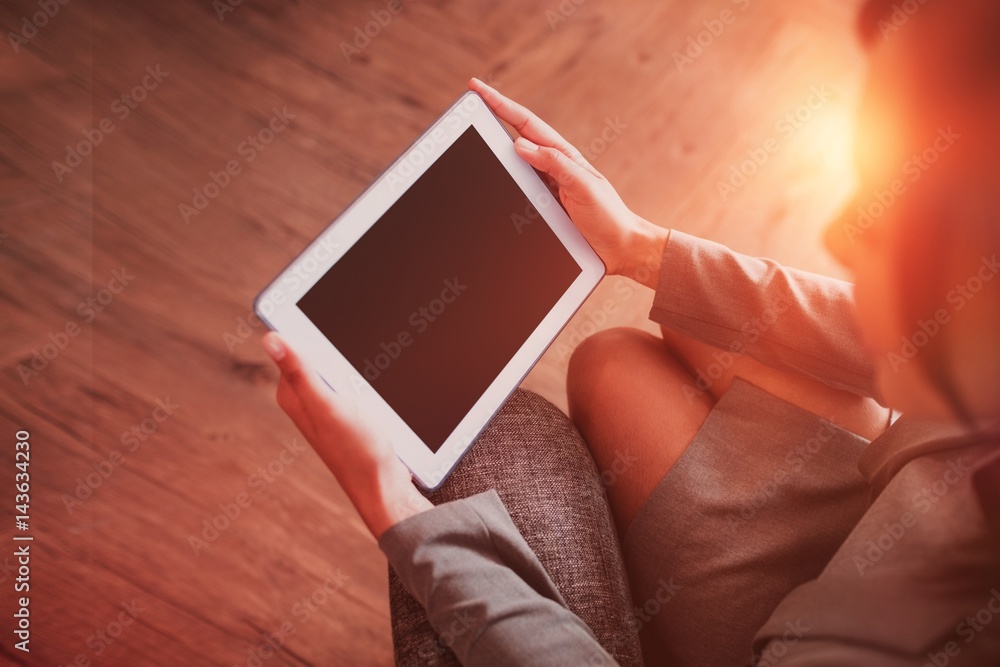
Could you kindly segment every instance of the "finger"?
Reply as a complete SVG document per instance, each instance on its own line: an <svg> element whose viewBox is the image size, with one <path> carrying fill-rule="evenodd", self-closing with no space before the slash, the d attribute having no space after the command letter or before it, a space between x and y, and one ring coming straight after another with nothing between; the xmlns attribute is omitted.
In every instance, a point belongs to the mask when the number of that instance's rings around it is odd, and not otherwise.
<svg viewBox="0 0 1000 667"><path fill-rule="evenodd" d="M298 396L283 375L279 379L277 391L277 400L282 409L290 418L303 435L312 442L314 438L315 430L311 417L304 409Z"/></svg>
<svg viewBox="0 0 1000 667"><path fill-rule="evenodd" d="M315 372L307 368L297 353L279 336L273 332L269 332L262 340L265 349L278 366L283 378L297 398L303 412L309 414L314 426L324 416L333 415L335 408L333 395Z"/></svg>
<svg viewBox="0 0 1000 667"><path fill-rule="evenodd" d="M548 189L553 195L558 196L559 186L558 182L551 176L542 172L541 176Z"/></svg>
<svg viewBox="0 0 1000 667"><path fill-rule="evenodd" d="M553 128L525 107L505 96L495 89L474 77L470 82L470 88L479 94L495 114L500 118L511 125L521 135L540 145L555 148L563 152L572 159L583 159L581 154L563 137Z"/></svg>
<svg viewBox="0 0 1000 667"><path fill-rule="evenodd" d="M519 134L540 145L555 148L585 168L597 177L602 177L575 147L550 126L525 107L503 95L477 78L473 78L469 85L470 89L478 93L497 116L514 127Z"/></svg>
<svg viewBox="0 0 1000 667"><path fill-rule="evenodd" d="M589 175L584 168L561 152L553 148L540 147L522 137L514 143L518 153L534 168L552 178L569 197L579 199L580 193L588 187L587 180Z"/></svg>

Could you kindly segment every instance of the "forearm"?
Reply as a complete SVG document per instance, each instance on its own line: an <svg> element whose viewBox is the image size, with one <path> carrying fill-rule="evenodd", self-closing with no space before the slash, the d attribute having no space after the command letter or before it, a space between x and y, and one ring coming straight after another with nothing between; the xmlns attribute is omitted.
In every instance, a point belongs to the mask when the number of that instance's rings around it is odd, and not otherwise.
<svg viewBox="0 0 1000 667"><path fill-rule="evenodd" d="M626 244L626 250L623 254L620 274L652 289L657 289L664 254L671 232L636 215L636 222L626 227L631 230Z"/></svg>

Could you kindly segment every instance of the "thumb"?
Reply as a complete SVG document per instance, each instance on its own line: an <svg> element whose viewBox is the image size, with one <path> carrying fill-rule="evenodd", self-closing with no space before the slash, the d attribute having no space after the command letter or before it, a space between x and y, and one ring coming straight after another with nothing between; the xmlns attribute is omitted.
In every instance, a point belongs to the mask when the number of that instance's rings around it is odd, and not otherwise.
<svg viewBox="0 0 1000 667"><path fill-rule="evenodd" d="M526 162L539 171L552 177L562 188L566 188L571 191L586 187L586 177L590 175L584 168L557 149L548 147L541 147L523 137L519 137L514 144L517 152Z"/></svg>
<svg viewBox="0 0 1000 667"><path fill-rule="evenodd" d="M333 392L326 386L320 376L307 366L295 350L275 332L267 332L262 341L266 351L278 367L282 376L303 406L308 411L315 417L331 410L336 399L332 399Z"/></svg>

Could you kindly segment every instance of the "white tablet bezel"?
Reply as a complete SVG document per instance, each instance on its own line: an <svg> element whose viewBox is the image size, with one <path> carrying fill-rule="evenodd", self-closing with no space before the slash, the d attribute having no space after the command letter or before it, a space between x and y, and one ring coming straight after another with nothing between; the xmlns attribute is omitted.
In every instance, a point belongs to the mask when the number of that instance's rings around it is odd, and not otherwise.
<svg viewBox="0 0 1000 667"><path fill-rule="evenodd" d="M511 136L478 94L467 91L264 290L253 303L256 314L266 325L282 334L337 393L350 399L362 418L388 436L396 452L420 485L430 490L438 487L605 275L605 267L535 171L515 151ZM580 274L436 452L432 452L296 305L315 283L468 128L473 126L543 218L512 217L512 224L548 224L582 269Z"/></svg>

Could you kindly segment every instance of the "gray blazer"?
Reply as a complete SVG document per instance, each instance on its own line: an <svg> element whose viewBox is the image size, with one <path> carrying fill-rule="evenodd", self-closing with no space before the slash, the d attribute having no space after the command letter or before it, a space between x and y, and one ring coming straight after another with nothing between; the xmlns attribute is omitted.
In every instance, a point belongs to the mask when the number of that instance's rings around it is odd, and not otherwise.
<svg viewBox="0 0 1000 667"><path fill-rule="evenodd" d="M952 426L920 423L903 416L865 450L858 465L871 487L871 506L819 577L790 592L757 634L754 647L760 665L815 666L882 665L890 667L1000 665L1000 447L1000 432L970 434ZM490 492L443 505L402 522L385 533L378 543L407 589L427 610L431 624L442 633L459 613L471 627L456 635L452 649L464 665L580 665L613 663L581 620L566 609L554 585L509 518L497 494ZM789 308L766 332L744 350L762 363L878 399L871 360L861 348L849 284L736 254L723 246L674 231L667 246L650 319L709 343L725 348L743 324L781 299Z"/></svg>

